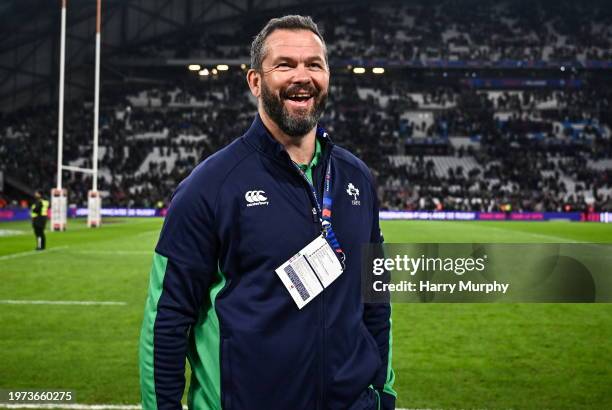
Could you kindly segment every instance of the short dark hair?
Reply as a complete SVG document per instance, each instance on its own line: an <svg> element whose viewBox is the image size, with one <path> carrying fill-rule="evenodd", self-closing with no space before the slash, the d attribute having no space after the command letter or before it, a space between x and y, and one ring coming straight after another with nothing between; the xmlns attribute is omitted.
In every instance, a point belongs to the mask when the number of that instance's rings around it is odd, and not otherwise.
<svg viewBox="0 0 612 410"><path fill-rule="evenodd" d="M255 37L251 45L250 55L251 61L251 68L257 70L261 70L263 61L265 56L264 44L267 37L277 30L283 29L288 30L309 30L319 37L323 44L326 63L327 61L327 49L323 38L315 22L309 16L293 15L288 15L278 18L274 18L269 21Z"/></svg>

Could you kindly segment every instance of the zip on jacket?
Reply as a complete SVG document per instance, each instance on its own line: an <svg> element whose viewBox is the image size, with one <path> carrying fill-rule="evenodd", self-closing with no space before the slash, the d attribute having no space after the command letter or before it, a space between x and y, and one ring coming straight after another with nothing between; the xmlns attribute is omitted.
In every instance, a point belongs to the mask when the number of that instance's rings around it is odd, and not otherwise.
<svg viewBox="0 0 612 410"><path fill-rule="evenodd" d="M317 138L323 148L322 159L311 173L319 202L322 192L324 164L332 160L333 229L346 255L346 270L314 300L299 310L275 273L275 269L321 233L320 222L313 215L313 198L307 183L293 165L286 151L267 131L258 116L244 135L197 166L174 193L155 251L141 334L139 355L143 409L181 409L186 356L192 369L188 404L191 409L292 409L393 409L395 404L394 374L391 368L391 325L389 304L363 304L361 300L361 245L382 242L378 221L378 205L372 176L365 164L344 149L333 144L321 128L317 130Z"/></svg>

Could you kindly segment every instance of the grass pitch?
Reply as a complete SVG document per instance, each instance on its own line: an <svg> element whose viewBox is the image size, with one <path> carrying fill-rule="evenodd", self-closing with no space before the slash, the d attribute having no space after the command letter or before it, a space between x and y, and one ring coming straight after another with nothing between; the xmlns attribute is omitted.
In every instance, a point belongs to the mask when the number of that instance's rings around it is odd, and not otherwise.
<svg viewBox="0 0 612 410"><path fill-rule="evenodd" d="M29 223L0 223L0 372L0 389L37 388L75 390L78 403L134 404L139 402L137 345L153 249L162 223L161 219L107 219L101 229L87 229L82 221L70 221L68 232L47 234L48 251L32 252L35 242ZM612 408L612 304L395 304L393 308L393 358L399 407L416 408L543 409ZM395 221L381 223L387 242L612 242L612 225L588 223L458 222ZM7 304L7 300L30 301L111 301L125 303L117 305L55 305Z"/></svg>

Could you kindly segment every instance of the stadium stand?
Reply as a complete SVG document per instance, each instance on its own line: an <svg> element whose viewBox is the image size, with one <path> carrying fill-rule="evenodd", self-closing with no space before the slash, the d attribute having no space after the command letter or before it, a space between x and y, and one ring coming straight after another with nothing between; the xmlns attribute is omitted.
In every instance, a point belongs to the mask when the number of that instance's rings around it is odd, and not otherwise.
<svg viewBox="0 0 612 410"><path fill-rule="evenodd" d="M499 211L507 208L528 211L612 211L612 92L604 86L609 79L606 69L589 69L593 61L603 64L612 60L612 16L595 6L572 2L480 2L474 8L447 1L434 4L389 2L352 8L350 14L333 7L315 16L324 29L334 63L328 110L322 120L338 144L348 146L370 166L378 180L382 209ZM103 89L100 122L100 187L106 203L116 206L149 207L168 202L174 187L199 162L247 130L257 108L244 80L244 69L233 65L229 71L200 78L184 69L170 79L130 82ZM57 111L55 106L27 107L1 116L0 163L7 179L33 187L50 190L56 165ZM231 35L211 32L182 43L162 43L137 50L135 56L247 58L251 32L246 28ZM70 165L90 167L92 110L90 100L74 100L66 108L64 157ZM388 68L383 76L352 74L352 65L342 65L360 59L409 62L407 66ZM65 173L71 203L85 205L90 182L88 176ZM5 202L16 204L21 197L4 192ZM538 68L538 62L556 63L554 70ZM493 63L511 63L513 68L491 69ZM464 62L455 68L450 62Z"/></svg>
<svg viewBox="0 0 612 410"><path fill-rule="evenodd" d="M599 210L609 209L612 190L610 184L611 166L610 126L598 116L585 120L583 116L564 117L563 111L578 111L588 100L609 101L609 95L595 95L591 92L552 92L535 97L529 92L451 92L413 93L407 108L395 103L403 98L372 86L360 87L354 78L346 77L332 88L329 113L323 119L339 144L349 146L368 162L378 176L384 208L393 209L435 209L494 210L511 201L517 210L582 210L589 206ZM101 120L101 187L112 204L130 206L151 206L161 200L167 201L171 191L195 164L229 142L247 128L255 111L255 106L242 83L242 73L238 71L225 77L205 81L197 95L176 87L165 91L156 88L141 91L105 108ZM7 117L1 153L7 174L33 185L51 187L47 175L53 175L55 154L53 125L55 118L52 107L16 112L14 123ZM90 109L85 105L71 107L67 123L66 156L72 165L87 166L91 148L88 141ZM78 174L69 176L69 188L74 202L84 204L89 181ZM441 141L445 149L444 155L426 155L430 139ZM413 119L424 114L433 120L419 124ZM481 101L481 106L463 102L474 100ZM536 101L555 101L540 107ZM26 117L34 119L24 123L18 119ZM439 107L432 108L432 102L437 100Z"/></svg>
<svg viewBox="0 0 612 410"><path fill-rule="evenodd" d="M610 12L603 1L578 2L565 0L556 2L540 1L483 1L469 0L460 2L448 0L436 2L415 1L405 2L382 1L374 4L366 2L356 5L323 8L312 15L320 25L329 44L330 55L337 60L376 59L410 61L420 64L434 63L443 60L459 62L466 61L513 63L518 61L541 62L580 62L584 64L594 60L612 60ZM248 45L258 24L242 27L236 34L222 30L218 33L207 33L189 38L180 43L156 44L140 50L141 56L155 55L170 58L223 58L230 59L248 56Z"/></svg>

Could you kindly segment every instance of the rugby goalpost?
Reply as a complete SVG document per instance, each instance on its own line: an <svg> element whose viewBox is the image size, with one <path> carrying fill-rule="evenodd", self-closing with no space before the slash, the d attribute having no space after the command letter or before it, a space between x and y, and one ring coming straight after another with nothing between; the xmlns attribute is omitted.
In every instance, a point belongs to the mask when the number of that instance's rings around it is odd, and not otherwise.
<svg viewBox="0 0 612 410"><path fill-rule="evenodd" d="M88 193L88 213L87 226L92 227L99 227L101 223L101 198L98 189L98 144L99 122L99 93L101 30L101 0L97 0L96 11L95 56L94 114L93 135L93 149L92 168L83 168L63 164L63 134L64 100L65 64L66 11L67 0L62 0L61 15L60 60L59 98L58 121L58 146L57 169L57 187L51 190L51 229L55 231L65 231L67 223L67 190L62 187L62 170L92 174L92 188Z"/></svg>

